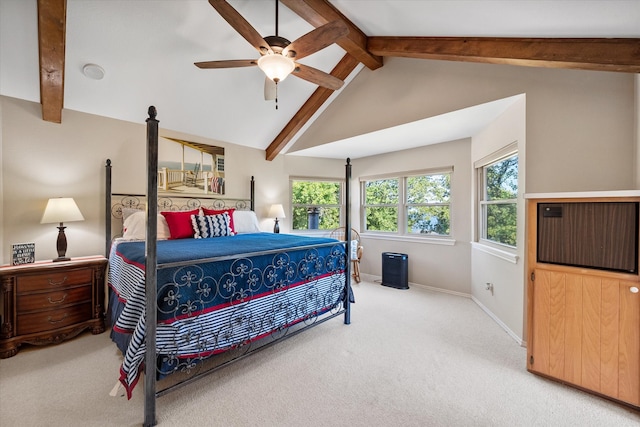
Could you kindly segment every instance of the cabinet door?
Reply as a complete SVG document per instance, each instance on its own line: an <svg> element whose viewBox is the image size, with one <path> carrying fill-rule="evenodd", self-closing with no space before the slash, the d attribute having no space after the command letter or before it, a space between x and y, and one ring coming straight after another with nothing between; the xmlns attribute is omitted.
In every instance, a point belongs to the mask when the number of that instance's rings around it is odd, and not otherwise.
<svg viewBox="0 0 640 427"><path fill-rule="evenodd" d="M640 407L640 294L637 290L640 284L632 282L621 282L619 287L620 303L620 311L619 366L619 399L633 404Z"/></svg>
<svg viewBox="0 0 640 427"><path fill-rule="evenodd" d="M562 380L635 405L640 407L640 293L633 293L631 288L638 287L638 283L581 274L572 274L536 268L532 293L532 333L529 366L530 370Z"/></svg>

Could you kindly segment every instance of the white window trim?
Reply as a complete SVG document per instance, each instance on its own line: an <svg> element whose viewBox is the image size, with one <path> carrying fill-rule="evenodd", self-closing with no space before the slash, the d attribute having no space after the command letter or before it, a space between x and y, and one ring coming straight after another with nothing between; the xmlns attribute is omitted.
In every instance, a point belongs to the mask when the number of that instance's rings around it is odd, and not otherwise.
<svg viewBox="0 0 640 427"><path fill-rule="evenodd" d="M314 236L323 235L327 235L333 230L323 229L293 229L293 214L294 208L300 206L300 204L294 204L292 199L293 193L293 181L313 181L336 182L340 184L339 204L331 205L306 205L304 206L329 207L337 207L340 211L340 224L344 224L345 204L345 178L323 177L291 176L289 176L289 210L288 214L291 219L291 234L297 234Z"/></svg>
<svg viewBox="0 0 640 427"><path fill-rule="evenodd" d="M407 210L408 206L405 199L406 191L406 178L414 176L445 174L453 176L454 166L444 167L398 172L376 175L359 177L361 198L360 203L360 223L366 226L365 190L364 185L367 181L386 180L395 179L399 180L398 196L399 198L398 203L394 205L366 205L370 207L398 207L398 231L394 232L388 232L372 230L365 230L361 231L360 235L383 240L408 241L414 241L435 244L451 245L455 244L455 239L452 238L453 232L453 219L450 217L450 234L441 236L435 235L424 235L407 233L403 231L407 226ZM418 204L411 204L411 206L425 205L425 206L448 205L451 212L453 197L452 195L448 203Z"/></svg>
<svg viewBox="0 0 640 427"><path fill-rule="evenodd" d="M517 254L518 250L518 246L511 246L488 240L483 238L485 224L484 223L482 206L484 198L484 179L483 168L488 165L510 157L517 154L520 161L520 156L518 150L518 142L515 141L474 162L474 171L476 179L476 199L474 208L476 212L476 221L475 241L471 242L473 248L495 256L515 264L519 258ZM517 207L517 198L515 199L505 199L494 203L515 203ZM484 204L492 204L491 201L485 201ZM520 194L520 188L518 188L518 194Z"/></svg>

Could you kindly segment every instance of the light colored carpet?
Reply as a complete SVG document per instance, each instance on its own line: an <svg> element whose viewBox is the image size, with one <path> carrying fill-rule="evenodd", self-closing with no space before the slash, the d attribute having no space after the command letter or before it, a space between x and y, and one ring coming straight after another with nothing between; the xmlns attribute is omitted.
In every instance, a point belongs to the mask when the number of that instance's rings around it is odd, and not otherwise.
<svg viewBox="0 0 640 427"><path fill-rule="evenodd" d="M162 426L501 426L640 426L640 412L528 373L525 368L526 351L515 342L470 299L427 290L414 286L409 290L391 289L369 281L353 286L357 304L352 306L352 325L344 325L341 318L334 319L219 371L200 381L158 399L158 422ZM62 344L37 348L26 346L14 357L0 361L0 423L3 427L24 426L135 426L143 422L143 381L139 383L130 402L124 396L110 397L109 393L116 382L121 356L107 333L95 336L87 333Z"/></svg>

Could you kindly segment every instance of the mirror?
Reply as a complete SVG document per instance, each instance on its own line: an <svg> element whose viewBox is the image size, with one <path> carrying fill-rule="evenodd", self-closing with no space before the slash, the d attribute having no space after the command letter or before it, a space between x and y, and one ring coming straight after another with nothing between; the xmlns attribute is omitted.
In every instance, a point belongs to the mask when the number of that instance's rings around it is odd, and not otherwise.
<svg viewBox="0 0 640 427"><path fill-rule="evenodd" d="M206 195L216 196L225 194L225 179L224 148L205 144L166 137L159 137L158 146L158 192L172 194L194 194L199 196Z"/></svg>

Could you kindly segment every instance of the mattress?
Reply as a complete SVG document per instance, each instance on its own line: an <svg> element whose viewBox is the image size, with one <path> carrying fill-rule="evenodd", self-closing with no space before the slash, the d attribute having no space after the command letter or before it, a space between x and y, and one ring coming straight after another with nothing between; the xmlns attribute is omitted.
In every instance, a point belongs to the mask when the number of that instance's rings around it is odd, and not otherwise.
<svg viewBox="0 0 640 427"><path fill-rule="evenodd" d="M207 239L189 239L157 241L157 318L156 351L158 355L156 373L160 379L174 372L188 370L200 361L253 342L281 335L289 328L301 322L311 323L324 314L341 309L344 299L346 258L344 244L333 239L269 233L253 233ZM124 355L120 377L129 397L140 376L145 353L145 243L140 241L130 242L116 241L112 247L109 264L111 336Z"/></svg>

